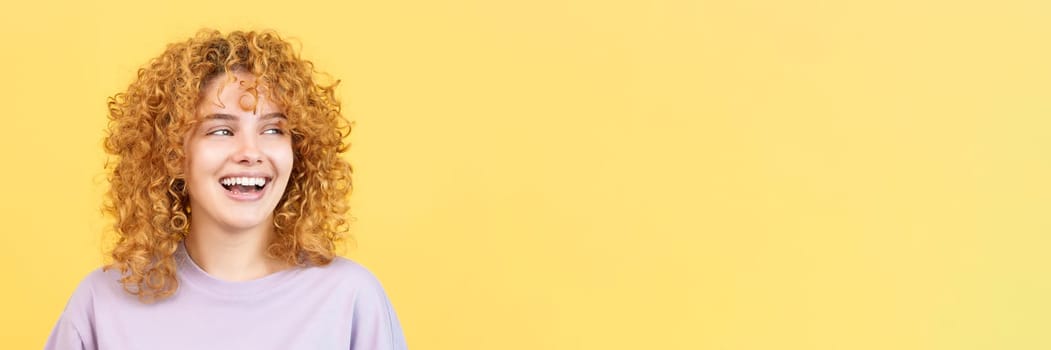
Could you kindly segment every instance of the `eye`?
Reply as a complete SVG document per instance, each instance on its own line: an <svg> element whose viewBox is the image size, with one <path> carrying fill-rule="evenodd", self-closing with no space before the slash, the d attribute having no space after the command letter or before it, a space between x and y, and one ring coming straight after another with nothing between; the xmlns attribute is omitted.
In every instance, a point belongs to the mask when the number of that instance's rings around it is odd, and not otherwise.
<svg viewBox="0 0 1051 350"><path fill-rule="evenodd" d="M270 128L272 129L268 129L263 132L265 134L272 134L281 135L285 134L285 131L283 129L277 128Z"/></svg>
<svg viewBox="0 0 1051 350"><path fill-rule="evenodd" d="M228 129L217 129L206 134L209 135L231 136L233 135L232 131Z"/></svg>

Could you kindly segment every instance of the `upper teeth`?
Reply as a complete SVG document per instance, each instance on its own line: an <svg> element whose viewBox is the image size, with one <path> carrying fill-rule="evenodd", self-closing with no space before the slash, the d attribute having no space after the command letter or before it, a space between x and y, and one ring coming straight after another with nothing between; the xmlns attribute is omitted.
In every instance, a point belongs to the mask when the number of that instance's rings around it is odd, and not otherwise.
<svg viewBox="0 0 1051 350"><path fill-rule="evenodd" d="M266 184L266 179L261 177L229 177L221 180L222 185L232 185L255 186L262 186Z"/></svg>

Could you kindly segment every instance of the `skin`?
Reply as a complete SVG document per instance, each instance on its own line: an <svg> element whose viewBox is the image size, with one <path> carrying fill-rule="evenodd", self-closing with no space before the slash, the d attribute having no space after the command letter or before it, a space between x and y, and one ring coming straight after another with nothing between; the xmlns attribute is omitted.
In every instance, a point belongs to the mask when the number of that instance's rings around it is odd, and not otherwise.
<svg viewBox="0 0 1051 350"><path fill-rule="evenodd" d="M274 211L288 183L294 160L291 139L282 108L266 97L265 86L255 86L255 76L245 72L235 72L230 75L221 74L207 83L202 90L196 116L201 123L187 135L185 146L186 161L185 166L186 181L192 210L189 233L185 242L187 253L203 269L215 278L230 281L245 281L259 278L290 267L284 262L269 258L265 253L266 246L274 234ZM261 173L270 179L261 198L250 201L237 200L230 197L228 191L219 183L222 177L240 173Z"/></svg>

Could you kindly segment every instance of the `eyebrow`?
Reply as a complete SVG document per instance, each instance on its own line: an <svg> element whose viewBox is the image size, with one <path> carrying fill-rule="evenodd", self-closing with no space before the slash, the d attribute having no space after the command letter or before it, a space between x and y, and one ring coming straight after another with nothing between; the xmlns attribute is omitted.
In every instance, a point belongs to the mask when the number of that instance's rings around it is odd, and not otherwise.
<svg viewBox="0 0 1051 350"><path fill-rule="evenodd" d="M203 120L207 121L210 120L231 120L235 121L239 119L238 117L233 115L220 113L213 113L215 114L210 114L203 117ZM279 118L287 121L287 117L282 113L269 113L261 116L259 119L264 120Z"/></svg>

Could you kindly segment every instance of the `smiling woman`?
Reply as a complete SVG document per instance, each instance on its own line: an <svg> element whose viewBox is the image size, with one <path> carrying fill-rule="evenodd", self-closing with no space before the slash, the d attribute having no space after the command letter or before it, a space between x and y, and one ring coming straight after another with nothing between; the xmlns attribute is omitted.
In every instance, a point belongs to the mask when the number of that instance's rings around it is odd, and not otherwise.
<svg viewBox="0 0 1051 350"><path fill-rule="evenodd" d="M318 84L312 64L299 58L289 44L274 33L203 31L187 41L170 45L163 54L141 69L129 89L110 99L110 123L105 148L113 156L107 212L114 216L118 240L112 252L113 263L89 274L76 289L48 340L46 349L406 349L404 338L392 305L378 280L364 267L334 254L336 243L346 232L347 197L351 188L351 166L338 155L347 149L344 139L350 130L331 85Z"/></svg>
<svg viewBox="0 0 1051 350"><path fill-rule="evenodd" d="M259 230L273 230L272 214L285 191L293 165L292 142L286 130L287 122L281 107L265 95L260 95L256 89L245 86L256 86L256 78L250 73L236 69L226 80L223 76L213 78L205 84L196 114L200 124L186 137L186 181L191 208L198 208L197 213L190 223L191 234L187 239L187 246L195 252L206 246L215 245L201 242L203 234L193 234L196 227L213 227L208 232ZM268 237L264 232L251 237ZM229 271L236 274L244 271ZM236 279L240 276L229 276Z"/></svg>

